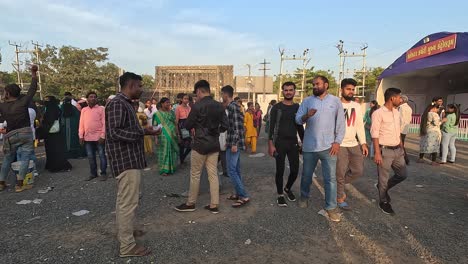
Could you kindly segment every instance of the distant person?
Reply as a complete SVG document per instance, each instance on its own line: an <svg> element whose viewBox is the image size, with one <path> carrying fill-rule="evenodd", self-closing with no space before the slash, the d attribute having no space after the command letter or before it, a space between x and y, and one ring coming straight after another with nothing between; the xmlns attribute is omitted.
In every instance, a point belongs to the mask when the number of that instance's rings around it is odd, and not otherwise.
<svg viewBox="0 0 468 264"><path fill-rule="evenodd" d="M270 113L271 119L270 129L268 135L268 147L269 155L275 158L276 166L275 182L277 191L277 205L281 207L287 207L286 198L291 202L296 202L296 197L292 191L292 187L297 178L299 170L299 149L298 134L302 143L304 135L304 127L295 123L295 116L299 108L299 104L293 102L296 90L296 85L292 82L285 82L282 86L282 91L284 100L272 107ZM287 156L289 164L289 174L286 186L283 185L283 181L285 166L285 160Z"/></svg>
<svg viewBox="0 0 468 264"><path fill-rule="evenodd" d="M0 132L3 136L3 153L4 155L0 175L0 191L2 191L7 187L6 180L11 169L11 165L17 156L20 155L20 166L16 181L15 192L21 192L31 187L23 183L25 177L28 171L31 155L34 151L33 138L33 133L31 127L30 118L28 109L37 90L37 75L38 67L34 64L31 68L31 73L32 77L31 84L26 95L21 97L21 88L16 84L10 84L5 87L3 96L4 100L0 105L0 116L8 123L5 128L3 122Z"/></svg>
<svg viewBox="0 0 468 264"><path fill-rule="evenodd" d="M447 107L447 113L446 117L441 121L443 122L442 129L442 153L441 164L446 164L446 162L455 163L456 151L455 142L457 137L460 118L459 106L450 103ZM450 157L447 162L447 157L450 149Z"/></svg>
<svg viewBox="0 0 468 264"><path fill-rule="evenodd" d="M172 106L172 110L175 114L175 112L178 106L182 104L183 96L186 94L182 93L178 93L176 97L176 101Z"/></svg>
<svg viewBox="0 0 468 264"><path fill-rule="evenodd" d="M85 153L84 148L80 144L78 133L80 116L80 111L73 105L71 97L67 96L63 101L63 104L60 106L62 115L61 120L62 124L61 128L64 130L62 135L64 136L65 140L65 152L66 158L74 159L78 158L83 157Z"/></svg>
<svg viewBox="0 0 468 264"><path fill-rule="evenodd" d="M191 135L190 130L185 127L185 123L191 111L191 107L189 105L189 96L186 94L182 94L182 99L180 105L175 109L176 120L175 120L179 142L179 153L180 163L183 164L186 158L189 154L191 150L191 145L192 139Z"/></svg>
<svg viewBox="0 0 468 264"><path fill-rule="evenodd" d="M408 97L405 95L401 95L402 100L402 104L399 107L400 116L401 120L401 129L400 127L401 133L401 139L403 147L405 151L405 161L408 166L410 162L405 148L405 139L407 134L408 134L412 119L412 109L408 104Z"/></svg>
<svg viewBox="0 0 468 264"><path fill-rule="evenodd" d="M377 165L378 175L378 182L377 186L379 197L379 208L386 214L394 215L395 213L390 203L391 201L388 191L407 178L407 170L404 158L404 151L402 146L400 128L400 115L397 109L401 102L401 90L396 88L389 88L384 92L385 104L372 114L372 124L371 133L375 150L375 155L374 160ZM390 176L392 169L395 175Z"/></svg>
<svg viewBox="0 0 468 264"><path fill-rule="evenodd" d="M259 138L260 134L262 125L262 117L263 113L262 111L259 103L255 103L254 118L254 127L255 127L257 131L257 135Z"/></svg>
<svg viewBox="0 0 468 264"><path fill-rule="evenodd" d="M170 100L164 96L160 101L161 108L154 114L153 119L153 127L160 125L162 128L162 133L158 137L158 141L157 152L158 160L159 172L161 176L167 176L175 173L177 166L178 157L179 149L178 141L177 130L175 122L175 114L171 111L171 107Z"/></svg>
<svg viewBox="0 0 468 264"><path fill-rule="evenodd" d="M265 123L265 133L269 133L270 129L269 130L270 121L269 123L270 116L270 112L272 108L277 102L276 100L271 100L268 106L266 114L263 119L263 120Z"/></svg>
<svg viewBox="0 0 468 264"><path fill-rule="evenodd" d="M337 156L342 142L345 135L345 121L342 104L339 98L328 93L329 85L328 79L324 76L318 75L313 80L313 95L306 98L301 104L295 118L297 124L301 125L306 124L303 146L303 173L301 181L301 198L298 205L302 208L307 208L310 195L310 186L312 183L312 176L320 159L321 162L325 193L325 209L331 221L336 222L340 221L341 217L337 210L337 193L336 170Z"/></svg>
<svg viewBox="0 0 468 264"><path fill-rule="evenodd" d="M374 149L372 141L371 132L370 134L372 123L372 114L380 107L376 100L372 100L369 104L369 108L366 111L364 115L364 122L366 137L366 142L368 146L369 150L369 155L372 159L374 156Z"/></svg>
<svg viewBox="0 0 468 264"><path fill-rule="evenodd" d="M337 200L339 208L346 210L351 210L351 206L347 203L347 196L345 192L345 185L350 183L363 176L364 170L364 157L368 156L368 149L365 136L363 117L360 104L354 101L353 100L354 95L357 84L356 80L349 78L344 78L341 83L341 101L344 109L345 125L345 135L340 147L337 158L336 168L337 188Z"/></svg>
<svg viewBox="0 0 468 264"><path fill-rule="evenodd" d="M431 165L436 166L440 165L436 161L438 153L440 149L441 137L441 131L440 127L442 123L440 117L438 113L439 108L437 104L430 104L425 110L421 117L420 130L420 151L418 163L424 163L424 154L430 154L431 160Z"/></svg>
<svg viewBox="0 0 468 264"><path fill-rule="evenodd" d="M245 138L246 146L250 146L252 155L256 153L257 145L257 131L254 125L254 107L253 102L248 102L248 105L247 103L248 108L244 116Z"/></svg>
<svg viewBox="0 0 468 264"><path fill-rule="evenodd" d="M64 136L65 132L60 125L62 117L61 111L59 107L59 100L52 96L47 96L45 99L45 106L46 110L42 121L41 128L45 130L45 135L43 136L45 144L46 160L45 169L53 173L70 171L73 166L69 163L65 154L66 152L65 138Z"/></svg>
<svg viewBox="0 0 468 264"><path fill-rule="evenodd" d="M100 181L107 181L107 161L105 153L105 112L104 107L97 105L98 96L96 92L89 92L86 96L88 106L87 106L82 109L79 125L79 136L80 144L85 146L90 168L90 175L86 178L86 182L98 177L96 157L96 152L98 153L100 162Z"/></svg>
<svg viewBox="0 0 468 264"><path fill-rule="evenodd" d="M228 173L235 190L235 194L230 195L227 199L235 201L232 205L232 207L237 208L243 207L250 202L250 198L245 188L244 182L241 175L240 156L240 151L245 150L245 138L244 115L238 102L233 100L234 88L228 85L222 88L221 90L223 101L227 105L228 117L228 126L226 142L226 157L228 168Z"/></svg>
<svg viewBox="0 0 468 264"><path fill-rule="evenodd" d="M135 111L131 103L131 99L138 99L142 93L142 77L130 72L125 72L119 79L121 89L121 93L117 94L115 98L111 100L105 110L106 140L106 152L113 176L116 177L117 183L116 212L117 237L120 244L119 249L119 257L137 257L149 255L151 253L149 249L137 244L135 240L135 235L142 235L142 230L135 230L136 212L139 203L141 176L141 170L146 167L146 162L144 152L144 134L155 135L161 133L161 130L155 130L151 127L142 128L137 119Z"/></svg>
<svg viewBox="0 0 468 264"><path fill-rule="evenodd" d="M219 213L219 183L217 169L218 157L220 149L219 140L220 132L227 131L227 118L222 104L213 100L210 94L210 84L205 80L201 80L194 84L194 93L197 94L198 101L193 107L188 116L184 122L184 127L188 130L195 130L192 156L191 157L191 172L189 196L187 202L175 207L175 211L186 212L194 211L199 192L200 178L204 166L207 172L210 186L210 204L203 208L215 214ZM188 102L188 97L184 95L182 104L186 106ZM177 111L185 106L179 105Z"/></svg>

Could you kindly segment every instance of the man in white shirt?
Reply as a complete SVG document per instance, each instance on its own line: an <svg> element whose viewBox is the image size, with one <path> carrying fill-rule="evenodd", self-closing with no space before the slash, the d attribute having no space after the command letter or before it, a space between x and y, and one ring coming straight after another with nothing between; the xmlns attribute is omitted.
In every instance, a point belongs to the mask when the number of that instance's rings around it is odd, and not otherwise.
<svg viewBox="0 0 468 264"><path fill-rule="evenodd" d="M403 145L403 149L404 148L406 133L407 135L412 119L412 109L408 104L408 97L405 95L401 95L401 99L402 103L399 107L400 119L401 137L401 141ZM405 149L405 161L408 166L409 163L409 159Z"/></svg>
<svg viewBox="0 0 468 264"><path fill-rule="evenodd" d="M345 120L346 126L345 136L340 146L340 150L338 153L336 168L337 185L337 202L339 207L344 210L350 210L351 208L346 201L345 184L350 183L363 175L364 167L364 156L368 156L368 148L366 142L362 111L359 103L355 102L354 98L355 88L357 83L354 79L348 78L341 81L341 100L344 110Z"/></svg>

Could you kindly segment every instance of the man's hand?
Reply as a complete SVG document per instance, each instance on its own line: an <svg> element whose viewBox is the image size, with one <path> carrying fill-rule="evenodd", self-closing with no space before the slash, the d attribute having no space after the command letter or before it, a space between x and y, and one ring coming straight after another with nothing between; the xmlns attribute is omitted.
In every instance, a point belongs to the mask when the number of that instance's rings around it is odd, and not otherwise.
<svg viewBox="0 0 468 264"><path fill-rule="evenodd" d="M232 146L231 149L232 154L233 153L237 153L238 149L238 147L236 146Z"/></svg>
<svg viewBox="0 0 468 264"><path fill-rule="evenodd" d="M269 154L272 158L275 152L276 152L276 148L273 146L269 146L268 151Z"/></svg>
<svg viewBox="0 0 468 264"><path fill-rule="evenodd" d="M340 144L338 143L332 143L331 149L330 151L330 155L333 156L337 155L340 149Z"/></svg>
<svg viewBox="0 0 468 264"><path fill-rule="evenodd" d="M155 130L151 127L146 127L144 128L145 134L146 135L157 135L161 134L162 129Z"/></svg>
<svg viewBox="0 0 468 264"><path fill-rule="evenodd" d="M313 116L314 116L317 111L317 109L315 109L311 108L313 109L308 110L307 117L309 118Z"/></svg>
<svg viewBox="0 0 468 264"><path fill-rule="evenodd" d="M369 153L368 147L367 144L363 144L362 147L362 151L363 155L367 157Z"/></svg>
<svg viewBox="0 0 468 264"><path fill-rule="evenodd" d="M374 161L378 166L382 164L382 158L381 153L377 152L375 154Z"/></svg>
<svg viewBox="0 0 468 264"><path fill-rule="evenodd" d="M98 143L100 144L104 144L105 143L105 139L103 138L99 138Z"/></svg>
<svg viewBox="0 0 468 264"><path fill-rule="evenodd" d="M38 70L38 66L36 65L31 65L30 71L31 69L31 74L34 76L36 76Z"/></svg>
<svg viewBox="0 0 468 264"><path fill-rule="evenodd" d="M85 142L84 138L79 138L79 144L83 146Z"/></svg>

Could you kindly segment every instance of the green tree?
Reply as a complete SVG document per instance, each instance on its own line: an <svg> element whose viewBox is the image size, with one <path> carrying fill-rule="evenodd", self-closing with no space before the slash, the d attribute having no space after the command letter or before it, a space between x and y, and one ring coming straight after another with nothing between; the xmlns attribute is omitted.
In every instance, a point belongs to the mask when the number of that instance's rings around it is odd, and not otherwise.
<svg viewBox="0 0 468 264"><path fill-rule="evenodd" d="M155 81L153 76L152 75L144 74L142 76L143 81L142 81L144 89L147 91L152 91L154 88L154 83Z"/></svg>
<svg viewBox="0 0 468 264"><path fill-rule="evenodd" d="M378 77L385 69L381 67L373 67L375 68L371 68L367 71L365 85L365 95L367 96L375 92L377 84L378 84ZM363 74L361 73L355 73L353 77L357 81L359 86L362 86L362 82L363 78L362 79Z"/></svg>
<svg viewBox="0 0 468 264"><path fill-rule="evenodd" d="M326 77L329 81L329 93L336 95L337 90L338 86L336 79L333 75L333 71L329 70L316 70L312 67L305 70L305 95L307 96L312 94L312 90L313 86L312 81L316 76L321 75ZM282 82L293 81L296 85L298 90L300 90L302 86L302 69L297 68L293 74L289 74L283 75ZM280 90L279 83L279 79L277 75L273 85L274 87L274 91L276 94L279 88ZM300 96L300 93L297 93L297 96Z"/></svg>

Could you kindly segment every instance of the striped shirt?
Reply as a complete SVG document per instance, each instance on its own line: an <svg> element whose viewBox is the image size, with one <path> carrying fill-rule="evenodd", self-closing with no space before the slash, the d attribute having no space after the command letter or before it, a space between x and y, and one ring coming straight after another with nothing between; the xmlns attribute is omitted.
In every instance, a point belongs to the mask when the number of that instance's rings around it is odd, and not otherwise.
<svg viewBox="0 0 468 264"><path fill-rule="evenodd" d="M116 97L109 102L105 109L106 150L106 154L111 165L112 174L116 177L126 170L135 169L142 169L146 167L146 162L144 154L144 130L140 125L130 99L120 92Z"/></svg>

